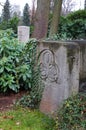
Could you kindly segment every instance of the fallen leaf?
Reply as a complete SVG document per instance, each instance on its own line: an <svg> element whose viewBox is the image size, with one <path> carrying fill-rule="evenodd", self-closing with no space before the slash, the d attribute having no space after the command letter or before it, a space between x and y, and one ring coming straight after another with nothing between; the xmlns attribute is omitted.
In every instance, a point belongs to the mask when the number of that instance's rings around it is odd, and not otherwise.
<svg viewBox="0 0 86 130"><path fill-rule="evenodd" d="M6 115L2 117L5 119L9 119L13 120L14 117L12 116L6 116Z"/></svg>
<svg viewBox="0 0 86 130"><path fill-rule="evenodd" d="M16 122L16 125L20 125L20 122Z"/></svg>

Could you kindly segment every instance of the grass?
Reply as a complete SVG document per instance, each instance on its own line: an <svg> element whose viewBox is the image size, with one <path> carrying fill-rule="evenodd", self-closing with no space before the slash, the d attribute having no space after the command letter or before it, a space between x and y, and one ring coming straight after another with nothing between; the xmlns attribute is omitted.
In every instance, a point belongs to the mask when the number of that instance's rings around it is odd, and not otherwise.
<svg viewBox="0 0 86 130"><path fill-rule="evenodd" d="M0 113L0 130L53 130L54 128L55 123L53 119L48 117L49 116L46 116L37 110L32 110L34 111L27 109L19 108L15 110L11 110L7 112L4 112Z"/></svg>

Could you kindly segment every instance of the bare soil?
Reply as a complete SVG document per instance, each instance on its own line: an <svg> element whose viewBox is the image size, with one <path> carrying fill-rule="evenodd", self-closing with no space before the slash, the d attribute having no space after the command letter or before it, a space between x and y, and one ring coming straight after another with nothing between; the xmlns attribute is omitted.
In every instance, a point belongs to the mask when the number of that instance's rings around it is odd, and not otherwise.
<svg viewBox="0 0 86 130"><path fill-rule="evenodd" d="M12 109L16 101L22 97L26 92L24 91L22 91L16 94L14 93L10 93L9 95L0 94L0 111L4 111Z"/></svg>

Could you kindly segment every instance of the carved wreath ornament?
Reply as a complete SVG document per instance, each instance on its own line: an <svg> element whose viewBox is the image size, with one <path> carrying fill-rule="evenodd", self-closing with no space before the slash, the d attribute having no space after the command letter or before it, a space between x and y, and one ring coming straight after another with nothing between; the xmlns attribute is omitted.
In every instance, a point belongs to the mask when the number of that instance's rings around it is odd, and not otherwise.
<svg viewBox="0 0 86 130"><path fill-rule="evenodd" d="M59 74L59 70L57 64L55 62L55 58L53 52L49 50L45 50L41 52L40 55L40 66L41 76L42 80L52 82L56 82L57 84Z"/></svg>

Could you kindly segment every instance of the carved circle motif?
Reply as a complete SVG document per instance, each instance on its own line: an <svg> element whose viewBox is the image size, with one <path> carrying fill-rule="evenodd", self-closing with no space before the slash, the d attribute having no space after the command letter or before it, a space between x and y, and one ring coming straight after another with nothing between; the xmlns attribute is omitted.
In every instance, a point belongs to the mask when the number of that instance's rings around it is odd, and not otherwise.
<svg viewBox="0 0 86 130"><path fill-rule="evenodd" d="M45 50L41 52L40 57L40 66L41 76L42 80L47 81L53 82L57 82L59 74L59 70L57 64L55 62L55 57L52 51L48 50Z"/></svg>

